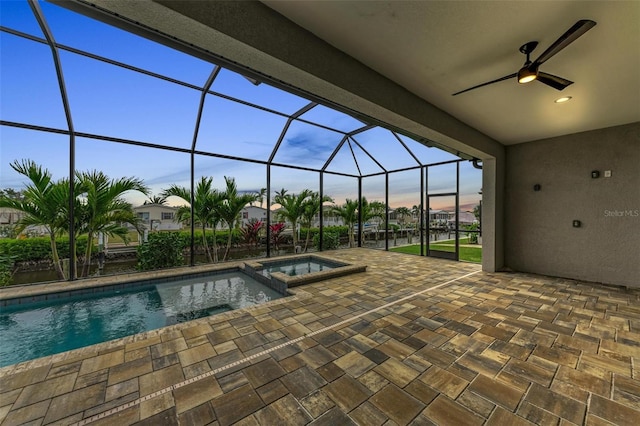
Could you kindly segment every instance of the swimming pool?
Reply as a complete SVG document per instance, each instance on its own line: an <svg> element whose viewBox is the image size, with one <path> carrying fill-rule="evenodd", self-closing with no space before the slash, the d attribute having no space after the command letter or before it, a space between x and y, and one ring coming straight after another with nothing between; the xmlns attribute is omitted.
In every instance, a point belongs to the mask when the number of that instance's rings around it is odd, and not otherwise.
<svg viewBox="0 0 640 426"><path fill-rule="evenodd" d="M23 304L7 304L0 309L0 367L95 344L230 310L243 308L284 297L284 295L259 282L240 271L227 271L176 279L155 284L148 281L124 285L101 287L99 292L90 293L86 291L71 293L49 300Z"/></svg>

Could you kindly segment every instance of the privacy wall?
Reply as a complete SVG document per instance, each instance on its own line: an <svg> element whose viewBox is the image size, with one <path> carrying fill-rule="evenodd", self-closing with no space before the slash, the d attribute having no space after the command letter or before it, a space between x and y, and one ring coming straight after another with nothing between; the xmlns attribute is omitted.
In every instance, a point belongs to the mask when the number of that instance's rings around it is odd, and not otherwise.
<svg viewBox="0 0 640 426"><path fill-rule="evenodd" d="M507 147L505 264L513 270L640 288L640 123L625 125Z"/></svg>

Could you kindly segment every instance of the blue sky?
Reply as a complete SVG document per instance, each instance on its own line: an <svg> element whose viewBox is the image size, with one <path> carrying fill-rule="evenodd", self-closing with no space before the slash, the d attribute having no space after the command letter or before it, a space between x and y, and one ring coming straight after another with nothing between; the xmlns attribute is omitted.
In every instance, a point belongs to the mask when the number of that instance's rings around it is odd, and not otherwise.
<svg viewBox="0 0 640 426"><path fill-rule="evenodd" d="M200 97L199 91L60 49L60 56L75 131L186 149L191 147ZM262 106L266 111L207 94L197 141L196 150L230 156L267 161L290 115L308 104L308 100L264 84L256 86L237 73L222 68L210 90ZM215 65L42 1L41 6L56 42L169 77L197 87L204 85ZM50 49L45 45L0 31L1 93L0 115L2 120L66 130L67 126ZM134 176L144 179L155 195L172 184L189 186L190 156L184 153L76 137L76 169L81 170L100 169L113 178ZM8 166L14 160L31 159L49 169L56 178L67 176L69 168L69 136L3 126L0 130L0 187L21 188L25 181ZM360 147L367 151L388 170L416 166L415 161L388 130L377 128L356 135L350 149L346 143L326 170L357 174L368 174L382 171ZM344 134L301 121L294 121L289 128L273 162L313 168L322 168ZM213 176L217 186L223 188L225 176L234 176L241 190L258 190L266 185L266 165L196 155L194 176ZM43 36L25 0L1 0L1 25L39 37ZM390 174L390 205L394 207L419 204L419 170ZM272 192L284 188L294 193L306 188L318 190L318 173L274 167L272 171ZM362 126L363 122L318 104L299 118L348 133ZM470 208L478 202L482 173L464 161L461 165L461 204ZM325 174L325 192L338 202L357 197L357 179ZM429 192L449 192L455 189L455 166L448 165L429 168ZM455 159L452 155L434 148L428 148L406 137L401 137L423 164ZM384 177L364 178L363 193L369 199L384 200ZM141 194L127 194L133 205L145 201Z"/></svg>

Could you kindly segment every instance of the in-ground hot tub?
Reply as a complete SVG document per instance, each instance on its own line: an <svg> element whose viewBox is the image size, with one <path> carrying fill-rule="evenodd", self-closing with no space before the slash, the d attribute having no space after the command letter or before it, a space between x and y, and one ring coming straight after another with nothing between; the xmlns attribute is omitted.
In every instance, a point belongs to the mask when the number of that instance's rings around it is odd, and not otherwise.
<svg viewBox="0 0 640 426"><path fill-rule="evenodd" d="M255 279L282 293L286 293L288 288L328 279L366 271L366 265L356 264L351 264L315 255L303 255L272 260L264 260L245 262L244 267L244 272Z"/></svg>

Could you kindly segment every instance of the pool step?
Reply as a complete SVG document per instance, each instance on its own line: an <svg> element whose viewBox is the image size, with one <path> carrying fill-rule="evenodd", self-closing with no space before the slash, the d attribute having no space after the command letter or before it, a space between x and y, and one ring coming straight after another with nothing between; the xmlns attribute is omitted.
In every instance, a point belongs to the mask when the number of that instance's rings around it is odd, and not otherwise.
<svg viewBox="0 0 640 426"><path fill-rule="evenodd" d="M206 317L224 312L234 310L231 306L227 304L223 304L215 306L176 314L176 315L167 318L167 325L171 325L184 322Z"/></svg>

